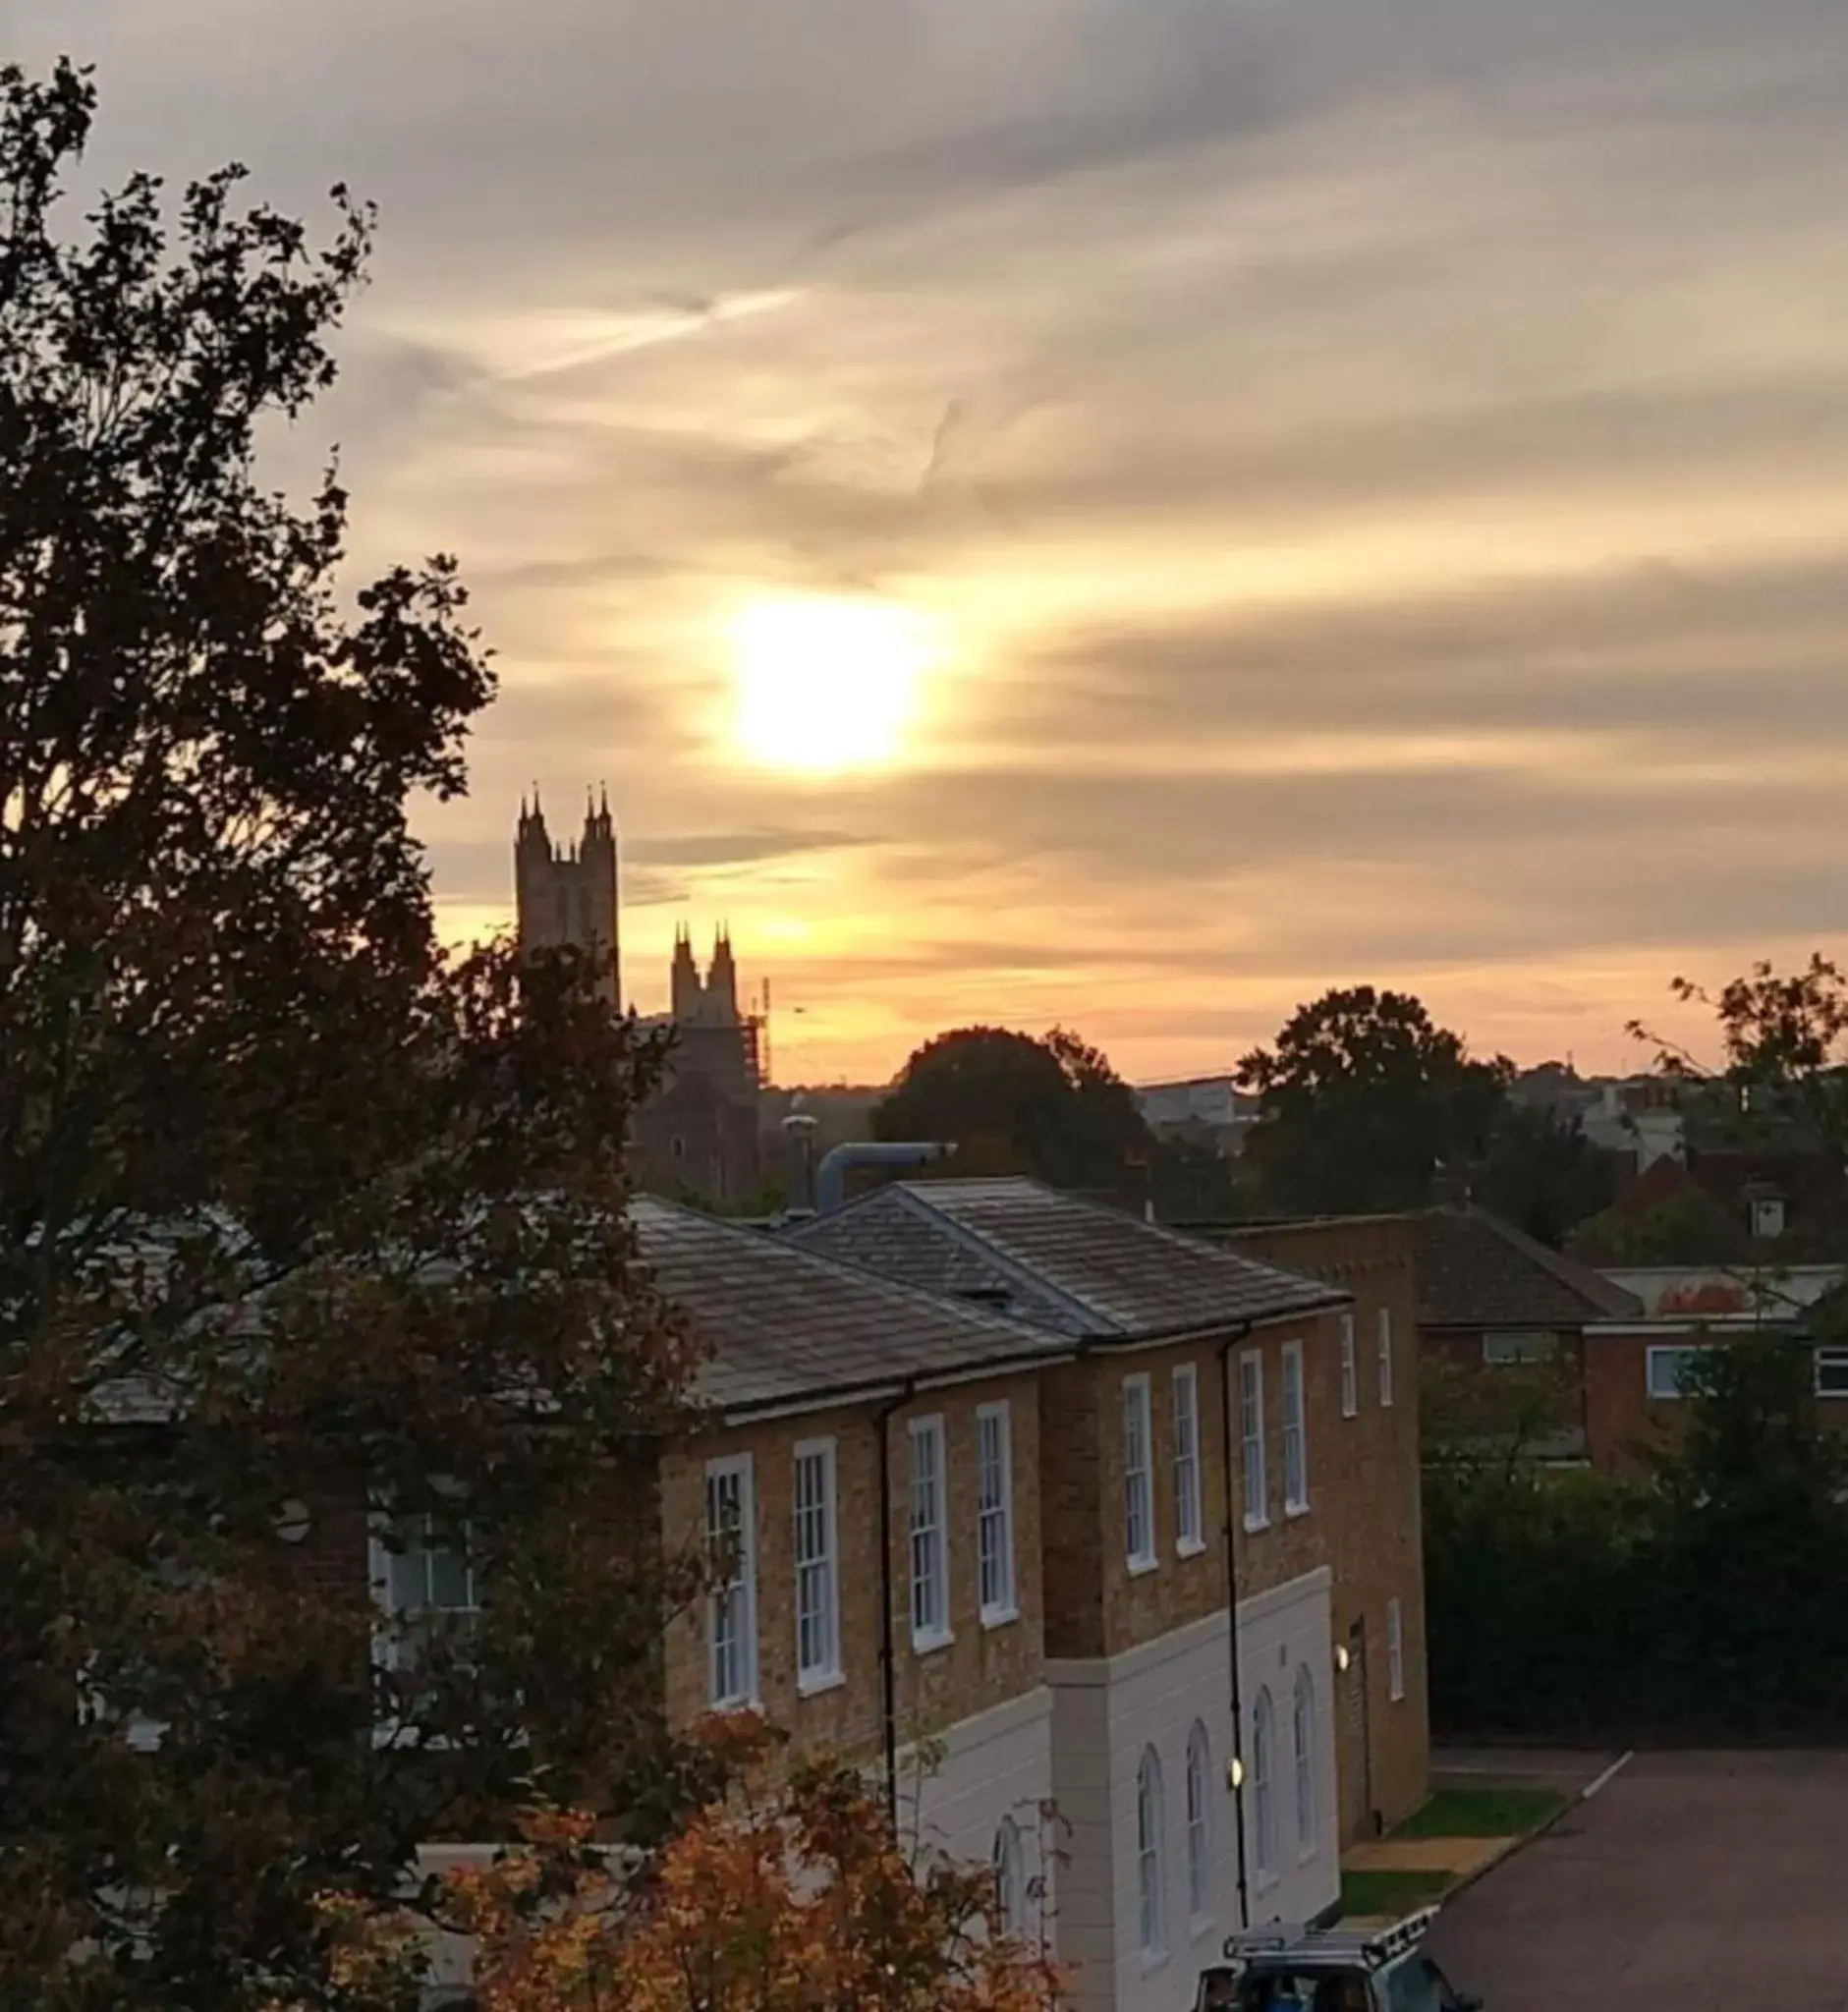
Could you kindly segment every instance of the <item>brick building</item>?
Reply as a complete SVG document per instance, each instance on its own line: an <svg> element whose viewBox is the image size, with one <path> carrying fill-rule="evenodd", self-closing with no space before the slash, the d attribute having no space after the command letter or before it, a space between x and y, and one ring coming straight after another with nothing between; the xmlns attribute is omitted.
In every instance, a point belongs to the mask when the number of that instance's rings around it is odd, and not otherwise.
<svg viewBox="0 0 1848 2012"><path fill-rule="evenodd" d="M1688 1361L1707 1349L1751 1337L1810 1338L1815 1309L1840 1292L1848 1271L1843 1265L1737 1265L1616 1267L1602 1275L1633 1304L1630 1313L1587 1327L1584 1348L1584 1391L1588 1459L1594 1467L1612 1472L1637 1472L1646 1448L1670 1445L1686 1417L1679 1379ZM1848 1349L1824 1342L1814 1350L1815 1388L1823 1422L1848 1430Z"/></svg>
<svg viewBox="0 0 1848 2012"><path fill-rule="evenodd" d="M1071 1351L1039 1331L977 1306L942 1302L894 1282L842 1268L785 1243L697 1212L643 1199L636 1206L642 1254L710 1351L696 1393L714 1413L709 1431L663 1456L660 1510L665 1542L677 1546L734 1530L742 1542L734 1591L672 1622L666 1639L665 1679L670 1717L682 1725L708 1709L755 1703L803 1749L828 1748L883 1776L908 1829L958 1858L987 1859L1005 1837L1024 1926L1042 1878L1038 1814L1051 1795L1038 1485L1043 1374Z"/></svg>
<svg viewBox="0 0 1848 2012"><path fill-rule="evenodd" d="M788 1240L874 1278L906 1280L941 1306L978 1307L1041 1339L1036 1416L1048 1779L1063 1837L1052 1930L1057 1954L1077 1967L1076 2001L1098 2012L1177 2012L1192 2005L1200 1963L1239 1922L1314 1918L1338 1900L1340 1843L1408 1813L1425 1796L1428 1762L1418 1509L1416 1391L1407 1285L1372 1292L1366 1341L1348 1285L1305 1277L1016 1179L890 1184L838 1212L794 1226Z"/></svg>
<svg viewBox="0 0 1848 2012"><path fill-rule="evenodd" d="M1334 1407L1344 1420L1340 1430L1321 1439L1340 1512L1330 1518L1328 1530L1335 1640L1348 1653L1340 1679L1339 1742L1343 1842L1373 1833L1416 1808L1427 1792L1428 1745L1425 1736L1425 1621L1416 1334L1419 1304L1417 1224L1404 1216L1372 1216L1240 1227L1226 1239L1233 1249L1325 1281L1353 1295L1351 1308L1338 1315L1338 1364L1355 1363L1354 1388L1337 1387ZM1390 1608L1401 1602L1405 1699L1394 1699ZM1378 1404L1379 1362L1389 1348L1410 1388L1396 1389L1390 1406ZM1411 1734L1395 1723L1410 1704Z"/></svg>
<svg viewBox="0 0 1848 2012"><path fill-rule="evenodd" d="M1540 1457L1567 1464L1588 1459L1587 1333L1598 1323L1633 1319L1643 1312L1639 1300L1616 1280L1563 1257L1487 1211L1472 1205L1433 1209L1416 1217L1419 1343L1422 1355L1486 1375L1513 1366L1550 1360L1560 1367L1568 1415L1560 1430L1535 1449Z"/></svg>

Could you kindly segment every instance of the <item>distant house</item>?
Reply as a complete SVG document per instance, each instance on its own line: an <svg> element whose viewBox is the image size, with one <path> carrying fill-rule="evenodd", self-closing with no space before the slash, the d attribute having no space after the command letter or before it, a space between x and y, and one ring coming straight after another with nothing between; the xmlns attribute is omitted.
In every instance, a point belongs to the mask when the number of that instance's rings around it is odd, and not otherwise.
<svg viewBox="0 0 1848 2012"><path fill-rule="evenodd" d="M1598 1323L1638 1318L1643 1304L1623 1285L1550 1250L1506 1221L1473 1204L1429 1210L1419 1218L1419 1336L1422 1355L1481 1373L1553 1358L1561 1362L1569 1387L1571 1420L1539 1450L1543 1458L1579 1462L1590 1457L1585 1400L1587 1329Z"/></svg>
<svg viewBox="0 0 1848 2012"><path fill-rule="evenodd" d="M1816 1333L1817 1309L1842 1292L1848 1265L1764 1263L1613 1267L1603 1274L1636 1302L1636 1312L1588 1326L1585 1336L1584 1380L1588 1458L1595 1467L1618 1472L1636 1466L1643 1447L1670 1443L1686 1418L1683 1377L1690 1363L1706 1350L1750 1338L1781 1337L1814 1343L1815 1393L1829 1421L1848 1430L1848 1349Z"/></svg>

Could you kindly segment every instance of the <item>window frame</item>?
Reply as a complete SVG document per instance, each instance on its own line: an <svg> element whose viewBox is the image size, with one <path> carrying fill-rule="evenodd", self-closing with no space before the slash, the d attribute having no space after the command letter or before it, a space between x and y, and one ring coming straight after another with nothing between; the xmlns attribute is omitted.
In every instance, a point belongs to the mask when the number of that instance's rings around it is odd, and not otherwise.
<svg viewBox="0 0 1848 2012"><path fill-rule="evenodd" d="M1019 1618L1014 1524L1014 1481L1012 1458L1011 1405L1007 1399L979 1404L976 1414L978 1482L977 1502L978 1593L982 1627L1002 1626ZM992 1504L983 1498L989 1465L985 1458L984 1431L989 1425L998 1428L998 1496ZM997 1578L990 1596L988 1538L991 1529L997 1532L994 1561Z"/></svg>
<svg viewBox="0 0 1848 2012"><path fill-rule="evenodd" d="M1191 1931L1197 1934L1213 1920L1211 1775L1210 1740L1203 1721L1196 1719L1188 1734L1184 1774L1189 1918Z"/></svg>
<svg viewBox="0 0 1848 2012"><path fill-rule="evenodd" d="M1532 1329L1504 1329L1484 1332L1482 1337L1482 1361L1485 1368L1521 1367L1545 1361L1554 1346L1551 1331ZM1497 1342L1503 1345L1500 1353L1494 1348Z"/></svg>
<svg viewBox="0 0 1848 2012"><path fill-rule="evenodd" d="M1168 1958L1163 1787L1159 1758L1152 1745L1148 1745L1139 1758L1136 1781L1137 1853L1140 1952L1145 1969L1151 1969Z"/></svg>
<svg viewBox="0 0 1848 2012"><path fill-rule="evenodd" d="M1154 1571L1159 1562L1154 1501L1151 1377L1145 1371L1123 1377L1123 1527L1126 1567L1132 1577ZM1139 1507L1143 1528L1139 1546L1136 1526Z"/></svg>
<svg viewBox="0 0 1848 2012"><path fill-rule="evenodd" d="M1267 1464L1263 1410L1263 1360L1261 1350L1242 1351L1239 1358L1239 1408L1243 1523L1248 1535L1269 1528Z"/></svg>
<svg viewBox="0 0 1848 2012"><path fill-rule="evenodd" d="M1316 1774L1316 1694L1314 1677L1308 1663L1300 1664L1292 1693L1292 1733L1299 1864L1314 1859L1319 1846L1319 1797Z"/></svg>
<svg viewBox="0 0 1848 2012"><path fill-rule="evenodd" d="M930 1414L908 1421L907 1428L910 1459L909 1543L911 1642L915 1653L926 1653L943 1648L955 1639L950 1619L947 1444L944 1415ZM919 1570L921 1536L934 1543L935 1619L921 1624L919 1594L922 1582ZM925 1479L920 1468L920 1447L924 1442L933 1446L934 1453L927 1479L934 1498L934 1523L921 1526L919 1519L921 1481Z"/></svg>
<svg viewBox="0 0 1848 2012"><path fill-rule="evenodd" d="M1403 1613L1402 1599L1395 1593L1387 1600L1386 1617L1388 1698L1391 1703L1403 1702L1406 1695Z"/></svg>
<svg viewBox="0 0 1848 2012"><path fill-rule="evenodd" d="M1819 1401L1830 1402L1848 1399L1848 1348L1837 1346L1819 1346L1814 1349L1813 1377L1814 1394ZM1825 1368L1840 1372L1844 1380L1839 1387L1824 1388L1823 1375Z"/></svg>
<svg viewBox="0 0 1848 2012"><path fill-rule="evenodd" d="M1309 1513L1311 1505L1307 1438L1307 1394L1304 1342L1300 1338L1287 1341L1281 1350L1282 1472L1285 1516L1296 1517ZM1295 1487L1292 1483L1292 1432L1295 1439ZM1293 1428L1291 1417L1293 1395L1296 1417Z"/></svg>
<svg viewBox="0 0 1848 2012"><path fill-rule="evenodd" d="M368 1569L380 1621L373 1632L375 1661L382 1667L397 1671L415 1668L415 1653L407 1653L404 1623L415 1615L430 1612L467 1615L477 1620L483 1610L477 1570L466 1549L469 1526L466 1517L460 1525L465 1548L459 1553L470 1598L467 1604L455 1606L428 1600L414 1608L400 1608L395 1601L393 1569L409 1552L409 1547L393 1547L389 1534L415 1524L422 1526L422 1540L417 1547L425 1560L450 1546L432 1547L427 1540L433 1516L428 1510L398 1512L385 1502L373 1502L368 1518ZM426 1561L426 1588L429 1575Z"/></svg>
<svg viewBox="0 0 1848 2012"><path fill-rule="evenodd" d="M717 1712L753 1708L759 1703L760 1661L757 1637L758 1608L756 1575L758 1545L756 1528L757 1502L754 1456L748 1452L708 1458L704 1466L704 1520L708 1552L718 1532L713 1524L714 1482L738 1481L739 1540L736 1577L723 1588L713 1585L707 1591L705 1643L706 1688L708 1706ZM721 1694L719 1686L719 1630L720 1602L739 1595L738 1688Z"/></svg>
<svg viewBox="0 0 1848 2012"><path fill-rule="evenodd" d="M1360 1409L1357 1316L1351 1310L1340 1316L1341 1416L1346 1420L1358 1417Z"/></svg>
<svg viewBox="0 0 1848 2012"><path fill-rule="evenodd" d="M1198 1365L1190 1362L1174 1366L1171 1381L1171 1402L1174 1442L1174 1474L1177 1556L1197 1556L1205 1550L1202 1479Z"/></svg>
<svg viewBox="0 0 1848 2012"><path fill-rule="evenodd" d="M1025 1937L1028 1906L1028 1890L1021 1831L1012 1815L1004 1815L997 1827L990 1855L995 1888L995 1916L990 1932L1007 1938Z"/></svg>
<svg viewBox="0 0 1848 2012"><path fill-rule="evenodd" d="M792 1455L792 1550L795 1607L797 1695L812 1696L844 1683L838 1514L838 1456L836 1439L827 1436L796 1442ZM819 1662L804 1663L805 1574L819 1569L825 1597L820 1616L826 1652ZM824 1481L818 1520L825 1549L819 1558L804 1557L804 1466L817 1462Z"/></svg>
<svg viewBox="0 0 1848 2012"><path fill-rule="evenodd" d="M1378 1382L1378 1401L1381 1409L1393 1409L1395 1401L1394 1334L1391 1308L1382 1305L1376 1312L1376 1370Z"/></svg>
<svg viewBox="0 0 1848 2012"><path fill-rule="evenodd" d="M1253 1856L1259 1885L1263 1889L1276 1884L1281 1875L1276 1861L1274 1717L1274 1705L1267 1686L1260 1686L1252 1705Z"/></svg>
<svg viewBox="0 0 1848 2012"><path fill-rule="evenodd" d="M1664 1358L1691 1358L1701 1353L1703 1344L1652 1344L1647 1347L1645 1369L1645 1398L1650 1403L1684 1402L1686 1394L1678 1385L1669 1392L1656 1389L1655 1369L1657 1361Z"/></svg>

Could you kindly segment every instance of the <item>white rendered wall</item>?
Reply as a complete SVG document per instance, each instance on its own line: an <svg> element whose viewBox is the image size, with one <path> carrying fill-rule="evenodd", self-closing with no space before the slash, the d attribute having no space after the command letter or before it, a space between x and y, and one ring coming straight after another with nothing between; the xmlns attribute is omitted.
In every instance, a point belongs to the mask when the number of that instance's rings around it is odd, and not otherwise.
<svg viewBox="0 0 1848 2012"><path fill-rule="evenodd" d="M1227 1779L1232 1748L1227 1620L1222 1613L1182 1628L1112 1659L1052 1662L1052 1795L1063 1823L1054 1939L1059 1959L1074 1967L1073 1995L1082 2012L1193 2012L1200 1970L1214 1959L1226 1934L1238 1928L1236 1803ZM1246 1819L1251 1921L1311 1920L1338 1899L1339 1876L1328 1573L1324 1568L1239 1605L1239 1632L1247 1773ZM1160 1766L1162 1952L1151 1957L1142 1949L1137 1782L1144 1754L1151 1749ZM1274 1870L1259 1872L1250 1766L1252 1714L1260 1685L1269 1689L1274 1707ZM1197 1724L1204 1730L1210 1761L1205 1772L1207 1828L1205 1910L1196 1917L1191 1908L1186 1787L1189 1739ZM1298 1851L1292 1714L1297 1670L1309 1667L1315 1703L1313 1851Z"/></svg>
<svg viewBox="0 0 1848 2012"><path fill-rule="evenodd" d="M1020 1834L1030 1918L1024 1931L1034 1932L1051 1909L1057 1836L1047 1828L1042 1852L1042 1812L1052 1803L1052 1692L1043 1686L948 1729L924 1750L902 1749L899 1756L899 1817L901 1833L922 1852L939 1852L960 1863L988 1864L1003 1820L1011 1818Z"/></svg>

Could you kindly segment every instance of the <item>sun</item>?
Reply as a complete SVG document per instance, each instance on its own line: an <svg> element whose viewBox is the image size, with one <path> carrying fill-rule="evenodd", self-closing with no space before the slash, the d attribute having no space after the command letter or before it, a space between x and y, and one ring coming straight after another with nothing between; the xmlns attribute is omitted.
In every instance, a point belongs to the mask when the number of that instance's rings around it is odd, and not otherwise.
<svg viewBox="0 0 1848 2012"><path fill-rule="evenodd" d="M746 755L766 766L817 774L887 766L899 757L916 715L922 680L935 653L928 626L916 610L883 600L818 596L761 601L745 608L730 626L736 686L736 739Z"/></svg>

